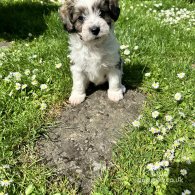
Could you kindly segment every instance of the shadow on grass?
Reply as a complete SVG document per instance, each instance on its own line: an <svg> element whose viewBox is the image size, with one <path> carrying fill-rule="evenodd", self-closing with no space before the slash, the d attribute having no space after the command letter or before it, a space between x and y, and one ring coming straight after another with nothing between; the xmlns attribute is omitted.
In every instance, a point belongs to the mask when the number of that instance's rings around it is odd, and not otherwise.
<svg viewBox="0 0 195 195"><path fill-rule="evenodd" d="M123 76L123 82L127 89L127 90L130 89L136 89L141 86L141 85L143 81L144 74L148 71L149 71L149 67L148 69L147 65L142 64L138 63L133 63L135 64L125 64L123 68L124 75Z"/></svg>
<svg viewBox="0 0 195 195"><path fill-rule="evenodd" d="M191 191L191 194L195 194L195 162L191 162L191 164L184 163L180 162L182 163L175 163L171 165L169 177L169 184L167 187L165 195L174 195L181 194L187 189ZM185 169L187 170L187 174L186 176L182 176L180 172L181 169Z"/></svg>
<svg viewBox="0 0 195 195"><path fill-rule="evenodd" d="M35 37L41 35L47 29L47 25L46 25L44 16L50 15L49 14L53 11L57 11L58 7L55 5L43 3L35 2L34 3L29 1L30 2L4 3L0 2L0 38L2 38L9 41L17 39L26 39L30 33Z"/></svg>
<svg viewBox="0 0 195 195"><path fill-rule="evenodd" d="M144 74L150 69L145 65L143 65L138 63L136 64L128 64L124 65L123 70L124 74L123 75L122 84L125 85L126 89L129 90L134 90L141 86L143 79ZM104 84L96 86L92 83L88 86L87 92L87 96L91 95L92 94L96 91L98 90L102 90L104 91L108 90L108 82L107 82Z"/></svg>

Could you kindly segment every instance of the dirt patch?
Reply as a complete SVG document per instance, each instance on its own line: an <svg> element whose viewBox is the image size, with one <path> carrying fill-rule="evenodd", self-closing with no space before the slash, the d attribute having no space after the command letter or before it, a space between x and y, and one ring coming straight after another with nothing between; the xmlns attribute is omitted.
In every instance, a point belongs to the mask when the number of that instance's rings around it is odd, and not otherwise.
<svg viewBox="0 0 195 195"><path fill-rule="evenodd" d="M107 95L105 90L98 90L89 95L86 101L80 105L73 107L69 105L64 108L54 127L49 128L47 135L43 137L38 141L37 146L39 154L43 158L45 163L49 166L55 167L56 173L66 175L72 183L76 183L79 187L83 195L84 194L89 194L92 184L94 178L98 176L101 171L110 165L112 152L112 148L123 133L123 127L127 125L137 117L141 106L144 100L144 96L136 91L128 90L124 99L118 103L114 103L108 100Z"/></svg>
<svg viewBox="0 0 195 195"><path fill-rule="evenodd" d="M0 48L7 48L11 46L11 42L2 41L1 43L0 41Z"/></svg>

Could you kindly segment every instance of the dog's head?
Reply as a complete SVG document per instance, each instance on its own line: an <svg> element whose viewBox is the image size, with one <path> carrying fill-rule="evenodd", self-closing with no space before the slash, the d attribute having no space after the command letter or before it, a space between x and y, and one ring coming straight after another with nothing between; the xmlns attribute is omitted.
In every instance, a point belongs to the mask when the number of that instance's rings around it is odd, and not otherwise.
<svg viewBox="0 0 195 195"><path fill-rule="evenodd" d="M117 21L118 18L120 13L120 9L118 4L118 0L66 0L64 4L60 9L59 11L64 25L65 30L66 30L70 33L77 33L80 37L82 40L87 42L95 40L100 39L107 36L110 32L112 25L113 22Z"/></svg>

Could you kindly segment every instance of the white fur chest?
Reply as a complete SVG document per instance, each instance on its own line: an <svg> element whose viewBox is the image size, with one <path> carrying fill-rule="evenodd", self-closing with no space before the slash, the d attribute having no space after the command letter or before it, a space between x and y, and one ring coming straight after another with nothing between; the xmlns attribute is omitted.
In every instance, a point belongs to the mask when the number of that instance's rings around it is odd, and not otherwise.
<svg viewBox="0 0 195 195"><path fill-rule="evenodd" d="M116 40L115 37L110 34L110 35L105 41L100 44L96 45L92 43L88 44L83 44L83 43L77 35L72 35L69 42L70 44L70 57L73 63L74 68L78 70L79 71L84 72L90 81L95 83L96 84L100 84L104 82L105 82L107 73L110 69L111 68L116 66L120 59L119 49L119 45Z"/></svg>

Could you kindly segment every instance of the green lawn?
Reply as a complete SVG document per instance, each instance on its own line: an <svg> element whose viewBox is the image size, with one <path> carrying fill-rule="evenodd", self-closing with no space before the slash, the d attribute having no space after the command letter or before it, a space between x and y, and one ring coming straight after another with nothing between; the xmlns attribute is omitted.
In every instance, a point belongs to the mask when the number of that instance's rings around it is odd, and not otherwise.
<svg viewBox="0 0 195 195"><path fill-rule="evenodd" d="M124 69L124 83L130 88L135 88L146 94L146 100L140 117L126 129L126 133L116 146L113 153L113 167L103 173L102 178L97 178L93 191L93 195L106 194L131 194L135 195L146 194L171 194L176 195L188 190L195 194L195 94L195 11L195 3L185 0L172 1L168 0L160 1L122 0L121 5L121 16L116 25L116 34L122 46L121 52L126 62ZM52 3L26 0L11 1L3 0L0 4L0 40L14 41L10 49L0 49L0 180L0 194L34 194L38 195L47 194L76 194L75 186L70 186L67 180L54 174L52 170L48 170L37 156L34 147L36 140L46 131L47 126L51 124L56 114L70 93L71 85L67 44L67 36L64 32L57 13L58 6Z"/></svg>

